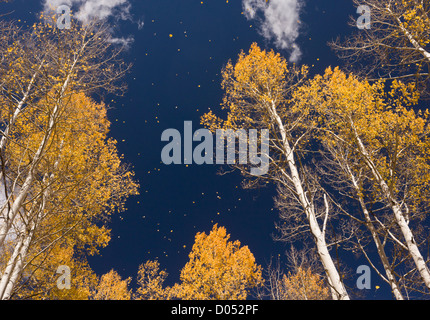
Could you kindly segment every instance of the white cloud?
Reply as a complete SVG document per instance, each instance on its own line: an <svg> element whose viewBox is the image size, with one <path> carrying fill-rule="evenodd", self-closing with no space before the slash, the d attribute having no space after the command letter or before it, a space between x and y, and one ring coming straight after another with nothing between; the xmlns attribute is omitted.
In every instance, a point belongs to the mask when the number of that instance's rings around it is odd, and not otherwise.
<svg viewBox="0 0 430 320"><path fill-rule="evenodd" d="M264 1L260 0L243 0L242 5L243 5L244 13L248 20L249 19L254 19L255 16L257 11L260 10L264 10L266 6L266 4Z"/></svg>
<svg viewBox="0 0 430 320"><path fill-rule="evenodd" d="M134 41L134 38L131 36L130 36L126 38L112 38L108 39L109 42L113 44L118 44L122 45L125 49L129 49L131 45Z"/></svg>
<svg viewBox="0 0 430 320"><path fill-rule="evenodd" d="M245 15L248 20L257 19L260 23L260 32L266 39L273 40L276 46L281 49L285 49L290 51L290 61L297 62L301 56L301 51L296 42L299 35L300 23L300 16L301 4L300 0L272 0L268 1L264 0L242 0L243 9Z"/></svg>
<svg viewBox="0 0 430 320"><path fill-rule="evenodd" d="M112 17L123 20L126 20L130 18L130 4L125 0L88 0L82 3L75 15L77 19L83 22L86 22L94 18L101 19L105 19L109 17Z"/></svg>

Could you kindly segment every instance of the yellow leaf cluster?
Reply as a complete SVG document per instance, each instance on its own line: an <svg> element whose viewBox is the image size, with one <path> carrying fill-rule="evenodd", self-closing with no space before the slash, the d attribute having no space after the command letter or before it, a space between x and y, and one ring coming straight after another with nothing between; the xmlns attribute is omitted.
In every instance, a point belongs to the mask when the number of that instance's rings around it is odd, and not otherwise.
<svg viewBox="0 0 430 320"><path fill-rule="evenodd" d="M42 268L25 270L23 276L27 281L26 286L18 292L15 298L19 299L58 300L87 300L91 297L93 288L97 286L97 276L91 269L85 257L76 255L75 248L62 244L52 248L48 257L41 255L33 259L32 263L36 266L43 264ZM70 277L71 284L70 289L64 290L60 290L57 286L57 281L60 275L55 272L60 265L65 265L69 267L71 272Z"/></svg>
<svg viewBox="0 0 430 320"><path fill-rule="evenodd" d="M131 292L128 287L131 280L131 278L129 278L122 280L120 275L116 271L112 269L107 273L101 276L101 278L95 291L93 294L93 299L98 300L131 300Z"/></svg>
<svg viewBox="0 0 430 320"><path fill-rule="evenodd" d="M279 289L279 294L282 300L328 300L331 296L328 289L319 275L313 273L310 268L304 269L299 266L297 272L293 273L289 272L288 276L284 274L278 285Z"/></svg>
<svg viewBox="0 0 430 320"><path fill-rule="evenodd" d="M81 255L84 253L97 254L99 249L106 246L110 239L110 231L104 224L112 213L124 210L125 201L130 195L137 194L138 185L134 180L133 173L123 165L116 149L116 141L108 137L109 123L107 118L105 105L97 103L83 94L70 94L68 99L61 103L61 114L46 145L45 151L34 169L36 181L31 191L35 200L26 202L24 209L28 213L43 200L44 204L33 239L33 244L29 250L27 261L32 261L24 272L32 276L28 281L31 285L28 290L21 288L22 296L33 295L35 299L49 296L57 298L83 298L88 295L88 286L82 290L79 280L83 285L93 277L92 273ZM8 163L9 176L19 180L22 172L28 168L48 128L53 106L51 100L34 105L26 110L26 116L18 119L9 136L11 141L4 153ZM66 293L51 290L55 282L51 279L60 264L68 265L73 271L72 279L75 289ZM2 252L2 260L6 261L13 247L14 240L12 237L7 245L12 247ZM88 275L88 280L82 280L83 275Z"/></svg>
<svg viewBox="0 0 430 320"><path fill-rule="evenodd" d="M139 266L137 279L138 287L136 294L136 299L141 300L166 300L170 298L170 287L164 288L163 287L164 282L168 275L165 270L160 270L160 265L158 261L152 261L150 260Z"/></svg>
<svg viewBox="0 0 430 320"><path fill-rule="evenodd" d="M282 119L291 118L288 114L291 111L284 108L288 101L287 96L296 83L307 76L308 69L305 65L298 69L296 66L289 66L286 60L280 54L273 51L263 50L254 42L247 53L241 51L235 65L230 60L222 72L222 88L225 92L222 105L221 103L222 108L228 110L227 118L223 120L218 117L211 111L202 116L201 123L211 130L220 129L254 129L270 127L271 119L270 108L272 105L277 109Z"/></svg>
<svg viewBox="0 0 430 320"><path fill-rule="evenodd" d="M191 252L189 255L189 261L181 271L180 279L181 283L176 285L172 288L174 295L181 299L188 300L213 300L246 299L248 290L261 284L262 282L261 267L255 263L255 259L247 246L241 246L239 241L229 241L230 235L227 234L225 228L214 225L212 230L208 235L203 232L196 235L194 244Z"/></svg>
<svg viewBox="0 0 430 320"><path fill-rule="evenodd" d="M413 1L403 0L398 4L403 7L400 9L403 13L401 18L403 25L419 43L423 47L427 46L430 42L430 34L429 30L430 20L430 8L428 3L426 4Z"/></svg>

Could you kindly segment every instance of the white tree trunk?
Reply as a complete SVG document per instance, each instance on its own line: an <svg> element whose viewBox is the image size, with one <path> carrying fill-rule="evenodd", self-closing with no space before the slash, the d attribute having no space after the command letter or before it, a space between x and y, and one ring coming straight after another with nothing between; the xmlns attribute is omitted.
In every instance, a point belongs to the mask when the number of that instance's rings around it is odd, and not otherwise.
<svg viewBox="0 0 430 320"><path fill-rule="evenodd" d="M22 237L20 237L17 244L15 246L14 251L8 261L6 268L1 277L0 284L0 299L3 299L4 294L7 286L14 270L16 265L17 260L21 250L23 244Z"/></svg>
<svg viewBox="0 0 430 320"><path fill-rule="evenodd" d="M406 36L416 51L417 51L421 54L430 62L430 53L424 49L408 30L404 27L404 25L398 17L394 15L391 9L387 8L388 11L393 15L401 30Z"/></svg>
<svg viewBox="0 0 430 320"><path fill-rule="evenodd" d="M10 299L16 284L23 270L24 261L27 256L28 251L34 232L34 226L30 232L21 242L19 253L16 258L13 269L8 278L4 283L3 287L0 285L0 292L4 291L3 292L0 299L5 300ZM3 283L3 276L2 281Z"/></svg>
<svg viewBox="0 0 430 320"><path fill-rule="evenodd" d="M346 165L346 171L348 172L350 179L357 194L359 202L363 212L365 218L366 226L370 232L375 243L377 250L379 256L384 268L387 282L390 284L391 288L396 300L405 300L400 290L396 279L393 273L387 256L385 252L384 247L374 226L368 211L356 179L354 175L350 169L348 165Z"/></svg>
<svg viewBox="0 0 430 320"><path fill-rule="evenodd" d="M14 200L11 207L5 206L2 209L0 216L6 217L5 223L0 225L0 247L2 247L12 222L21 208L23 203L29 192L34 179L34 171L41 159L45 150L46 145L51 137L53 132L54 126L60 110L60 104L69 84L71 74L74 69L74 64L73 64L69 73L62 86L54 108L50 117L47 130L35 154L32 159L31 166L22 187L19 191L17 196Z"/></svg>
<svg viewBox="0 0 430 320"><path fill-rule="evenodd" d="M352 127L360 151L367 165L370 169L375 179L381 188L382 194L386 199L390 208L392 209L396 221L406 242L406 245L425 285L430 289L430 273L423 257L422 256L416 243L412 232L408 225L400 206L395 197L390 190L387 184L377 169L376 166L371 159L361 139L355 129L354 125L351 120Z"/></svg>
<svg viewBox="0 0 430 320"><path fill-rule="evenodd" d="M317 247L317 251L326 273L331 290L332 296L334 300L349 300L349 296L346 290L336 267L329 252L325 239L325 232L322 232L318 223L313 205L310 202L306 195L295 163L293 150L291 149L287 139L286 131L281 119L277 113L274 103L272 103L270 107L270 111L280 131L283 141L283 145L290 171L290 178L292 179L296 193L303 208L310 226L310 230L312 234Z"/></svg>
<svg viewBox="0 0 430 320"><path fill-rule="evenodd" d="M29 248L35 232L37 224L46 216L45 212L46 202L49 196L50 192L49 182L56 177L53 172L50 176L46 173L43 180L44 185L47 185L43 193L39 209L34 213L31 209L27 216L27 225L31 225L29 228L23 227L22 234L28 233L24 237L20 237L19 242L17 243L13 254L8 265L8 270L0 278L0 299L6 300L10 298L17 282L25 267L24 262L27 256ZM57 168L61 157L61 152L64 140L61 140L58 157L53 166L54 172Z"/></svg>
<svg viewBox="0 0 430 320"><path fill-rule="evenodd" d="M14 219L21 208L23 202L27 196L34 179L34 170L40 161L46 144L52 135L52 131L57 117L59 113L60 105L65 94L69 86L71 78L75 70L76 65L87 46L89 42L84 42L77 52L65 78L57 97L55 106L50 118L47 131L31 163L31 167L25 179L25 181L19 192L17 197L14 200L10 211L9 208L9 203L1 207L0 214L0 218L4 218L4 223L0 223L0 249L3 245L6 237ZM38 69L34 74L29 84L28 93L38 73L46 62L43 58ZM14 116L18 116L18 114L25 101L15 110ZM3 136L0 142L4 147L7 137ZM86 29L84 37L85 39L87 31ZM29 97L25 97L25 100Z"/></svg>
<svg viewBox="0 0 430 320"><path fill-rule="evenodd" d="M407 221L405 219L402 211L398 203L392 203L392 209L394 213L397 222L400 228L405 240L408 250L411 255L420 274L426 286L430 289L430 273L428 268L423 257L422 256L416 243L412 232L408 225Z"/></svg>
<svg viewBox="0 0 430 320"><path fill-rule="evenodd" d="M11 129L22 110L29 96L33 86L35 80L41 69L43 65L44 61L42 61L37 71L33 75L21 100L20 100L15 108L14 112L7 125L3 131L2 136L0 140L0 153L3 152L7 140ZM8 209L9 203L8 205L9 200L7 195L5 191L5 202L2 207L0 213L0 217L3 221L3 223L0 223L0 247L3 245L5 237L6 237L10 227L13 222L15 215L11 213ZM0 170L0 178L4 177L3 176L3 172L4 171ZM6 191L8 186L4 185Z"/></svg>

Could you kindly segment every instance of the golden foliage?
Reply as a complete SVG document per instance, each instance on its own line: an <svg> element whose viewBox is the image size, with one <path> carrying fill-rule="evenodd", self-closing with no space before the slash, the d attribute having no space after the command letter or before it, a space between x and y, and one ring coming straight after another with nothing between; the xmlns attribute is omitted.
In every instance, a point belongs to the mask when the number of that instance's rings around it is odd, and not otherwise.
<svg viewBox="0 0 430 320"><path fill-rule="evenodd" d="M429 30L430 20L430 7L428 3L424 5L424 2L418 2L403 0L395 4L402 12L401 17L401 26L403 27L418 41L419 45L425 48L430 42L430 34Z"/></svg>
<svg viewBox="0 0 430 320"><path fill-rule="evenodd" d="M426 1L419 1L401 0L397 1L385 0L353 0L355 6L365 5L371 8L371 25L369 29L361 30L349 36L341 43L338 39L330 44L340 55L347 60L351 67L356 65L358 73L377 79L383 78L388 80L397 79L415 82L419 91L427 96L428 88L428 75L430 63L430 52L429 48L430 38L430 3ZM356 25L356 20L351 20L351 24Z"/></svg>
<svg viewBox="0 0 430 320"><path fill-rule="evenodd" d="M50 253L48 258L42 256L33 260L34 266L43 266L37 269L35 268L29 268L24 271L23 278L27 279L22 290L18 290L16 299L61 300L86 300L90 299L93 289L97 284L97 276L91 269L87 261L84 256L77 256L73 247L68 247L64 245L54 247ZM71 272L70 277L71 284L70 289L66 289L60 290L57 286L57 281L61 275L56 273L57 268L63 264L69 267ZM40 261L43 257L44 261Z"/></svg>
<svg viewBox="0 0 430 320"><path fill-rule="evenodd" d="M112 213L125 210L124 203L129 196L137 193L138 186L133 177L133 173L123 164L116 150L116 141L108 137L109 122L107 118L105 105L97 103L83 94L71 94L69 100L63 102L61 116L58 120L51 138L47 141L45 151L38 164L33 168L37 181L32 188L33 202L28 202L24 208L27 212L33 212L35 207L43 201L43 212L37 213L37 228L33 236L33 242L25 261L31 261L22 275L28 278L21 289L20 297L29 296L36 299L49 297L57 299L86 299L94 277L82 253L97 254L99 249L106 246L110 239L110 231L104 224ZM33 155L41 142L49 119L51 104L41 103L27 111L27 117L18 119L10 134L13 143L5 152L8 162L9 176L19 180L24 161ZM72 271L72 290L55 290L55 271L59 265L68 265ZM12 248L3 252L2 260L6 261L13 247L14 239L10 239L8 245Z"/></svg>
<svg viewBox="0 0 430 320"><path fill-rule="evenodd" d="M170 295L170 288L163 288L163 284L168 275L168 273L164 270L159 269L160 265L157 260L153 261L150 260L139 266L137 279L138 287L135 298L139 300L165 300L169 299Z"/></svg>
<svg viewBox="0 0 430 320"><path fill-rule="evenodd" d="M225 228L214 225L212 230L208 235L203 232L197 233L192 250L189 255L189 261L181 271L180 279L181 283L175 285L172 289L176 297L186 300L213 300L246 299L248 293L248 289L258 286L262 282L261 269L255 262L255 258L247 246L241 246L239 241L229 241L230 235L227 234Z"/></svg>
<svg viewBox="0 0 430 320"><path fill-rule="evenodd" d="M429 150L430 142L429 111L416 111L411 107L418 102L419 96L413 83L405 84L399 81L393 81L388 88L382 81L371 84L358 78L352 74L347 75L338 68L332 69L328 68L323 76L317 75L307 84L299 88L294 94L295 103L299 109L308 109L307 113L312 114L319 127L319 139L332 146L345 144L355 151L356 157L377 171L388 184L394 193L404 192L410 204L420 202L426 196L430 178ZM360 148L360 142L365 148L368 154L364 154Z"/></svg>
<svg viewBox="0 0 430 320"><path fill-rule="evenodd" d="M268 52L259 48L257 44L253 43L250 48L248 54L242 51L239 55L237 62L233 65L230 60L222 72L222 88L225 92L222 105L222 108L228 110L227 120L223 120L214 115L212 111L202 116L201 123L212 131L218 128L227 129L243 129L267 127L273 120L270 110L272 106L276 109L282 118L287 117L287 111L284 107L288 101L287 97L289 92L307 76L308 70L306 66L299 68L293 66L289 66L286 60L278 53L276 53L272 50Z"/></svg>
<svg viewBox="0 0 430 320"><path fill-rule="evenodd" d="M92 299L99 300L130 300L131 296L131 292L128 287L131 280L130 277L124 280L122 280L120 275L116 271L112 269L106 274L102 275L94 294Z"/></svg>
<svg viewBox="0 0 430 320"><path fill-rule="evenodd" d="M125 210L125 201L130 195L137 194L138 185L134 180L134 174L123 162L117 150L115 140L108 137L109 125L104 104L95 103L88 95L101 87L108 92L125 89L116 83L129 68L119 58L120 49L110 44L108 27L101 22L93 22L84 26L75 22L70 30L59 30L51 19L42 15L41 20L26 30L18 28L12 23L1 23L0 28L0 76L2 80L0 91L0 119L3 135L0 143L1 167L0 178L9 202L2 209L1 215L8 218L8 223L2 224L0 244L0 272L8 270L6 275L2 274L2 297L28 297L44 299L49 296L55 298L85 298L92 283L93 275L87 264L84 254L96 254L99 248L106 246L110 239L110 231L105 224L113 212ZM72 270L72 283L76 286L66 292L58 292L51 281L59 264L68 265ZM88 281L81 280L85 274Z"/></svg>
<svg viewBox="0 0 430 320"><path fill-rule="evenodd" d="M304 269L303 270L300 266L295 273L288 272L288 276L284 274L281 280L279 280L278 288L279 288L281 300L328 300L331 296L328 288L324 285L323 281L319 275L313 273L310 268Z"/></svg>

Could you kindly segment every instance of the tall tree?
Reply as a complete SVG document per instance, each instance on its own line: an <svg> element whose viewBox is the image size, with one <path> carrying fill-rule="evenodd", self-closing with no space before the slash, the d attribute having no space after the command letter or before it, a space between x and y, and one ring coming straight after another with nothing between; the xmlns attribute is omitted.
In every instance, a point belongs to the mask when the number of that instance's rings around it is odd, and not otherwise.
<svg viewBox="0 0 430 320"><path fill-rule="evenodd" d="M352 244L350 249L354 252L361 252L380 277L389 284L396 299L400 300L404 300L396 274L400 272L393 265L395 261L394 257L390 257L391 252L387 252L387 248L391 245L387 238L388 234L377 223L373 217L374 210L377 210L377 202L372 195L371 190L367 190L368 176L367 172L363 171L361 165L361 161L356 156L350 146L346 142L337 141L335 145L328 143L323 143L325 152L324 157L325 161L322 165L322 179L335 190L337 206L341 208L341 212L345 215L348 221L348 225L353 229L353 236L348 243ZM372 262L370 244L373 241L385 272L382 272L376 267L377 263ZM372 240L368 239L369 232Z"/></svg>
<svg viewBox="0 0 430 320"><path fill-rule="evenodd" d="M84 248L94 253L109 240L109 230L104 227L96 226L95 222L105 219L116 209L122 210L126 197L137 192L137 186L133 180L133 174L121 162L121 158L117 153L115 140L106 138L109 126L104 105L98 105L84 96L103 89L107 92L120 92L125 88L119 81L129 67L119 60L121 48L111 46L109 28L100 21L94 21L84 26L75 22L70 29L60 30L42 15L41 22L35 24L28 30L22 30L8 23L8 28L0 28L0 36L3 40L0 46L0 73L2 77L0 88L0 119L2 129L0 143L0 180L2 195L5 199L0 208L0 246L2 258L6 262L0 273L0 298L9 299L21 285L21 281L29 282L28 274L35 276L37 270L55 246L65 242L80 249ZM27 271L35 267L34 261L38 261L35 270Z"/></svg>
<svg viewBox="0 0 430 320"><path fill-rule="evenodd" d="M13 221L4 248L4 253L8 258L1 275L0 290L2 299L8 299L21 287L22 281L30 283L29 275L37 279L39 270L51 259L50 253L57 245L67 245L79 251L85 251L91 254L97 253L97 249L107 245L110 238L109 231L104 224L113 212L123 210L125 201L129 196L137 193L137 185L133 180L133 173L121 162L121 158L117 153L115 140L107 138L109 123L106 116L106 105L96 103L82 93L70 96L70 101L62 101L62 114L56 120L52 136L46 143L46 149L38 164L33 170L34 182L29 190L28 197L20 209L19 214ZM10 161L7 167L7 177L15 186L20 186L23 178L20 174L23 165L23 159L31 159L41 140L45 139L45 129L49 122L50 108L54 107L47 102L39 105L28 111L29 118L20 118L10 135L15 143L4 151ZM14 200L15 192L8 197Z"/></svg>
<svg viewBox="0 0 430 320"><path fill-rule="evenodd" d="M110 37L107 26L100 22L94 22L85 26L74 23L71 29L60 30L55 26L45 22L42 16L42 22L34 24L29 30L22 30L12 27L14 31L10 32L5 28L0 29L1 35L7 41L2 41L0 51L2 55L0 70L2 77L2 84L0 88L2 132L0 142L1 167L0 175L2 183L6 188L4 192L7 199L0 209L0 247L2 246L14 220L21 209L35 181L35 169L39 164L43 155L46 151L48 141L53 137L55 125L62 114L64 103L69 100L72 93L84 92L88 94L102 88L108 92L121 92L125 87L118 82L129 67L119 60L120 48L113 48L109 41ZM6 179L6 167L9 161L4 153L7 146L15 144L10 139L11 133L18 119L22 117L27 117L26 113L41 104L45 103L50 105L50 116L47 121L43 137L33 151L30 162L19 172L22 181L19 187ZM6 190L9 185L14 186L15 190Z"/></svg>
<svg viewBox="0 0 430 320"><path fill-rule="evenodd" d="M212 130L221 129L243 130L254 129L269 129L270 135L270 170L266 175L256 178L249 175L246 166L239 166L240 171L250 179L252 185L257 185L263 180L272 181L284 187L288 194L284 195L295 204L295 210L302 221L305 221L314 240L320 260L324 267L331 289L333 299L349 299L341 277L330 254L326 240L326 224L330 212L327 201L317 194L309 176L309 172L302 166L303 152L303 147L309 139L309 134L312 130L311 126L302 126L301 122L307 116L306 109L295 108L290 102L291 94L295 88L303 82L307 75L306 65L301 68L289 66L284 58L272 51L268 52L262 50L254 43L247 54L241 52L237 62L233 65L230 61L224 69L222 85L225 92L222 107L228 111L227 120L222 120L211 111L202 117L202 123Z"/></svg>
<svg viewBox="0 0 430 320"><path fill-rule="evenodd" d="M393 243L407 252L426 287L429 288L430 273L425 259L420 251L420 222L425 219L428 206L428 197L427 192L430 178L429 155L428 112L415 112L410 106L419 101L413 84L406 85L395 80L389 88L385 88L381 81L372 85L352 75L348 76L337 68L333 70L329 68L322 77L318 75L295 93L296 104L309 107L318 120L320 129L320 137L335 158L340 170L347 178L364 215L364 222L371 232L376 244L388 278L397 298L401 298L401 294L394 286L396 282L393 276L393 268L388 264L379 235L379 230L385 239L390 238ZM370 215L364 197L371 197L375 207L379 207L378 214ZM379 226L377 230L373 225Z"/></svg>

